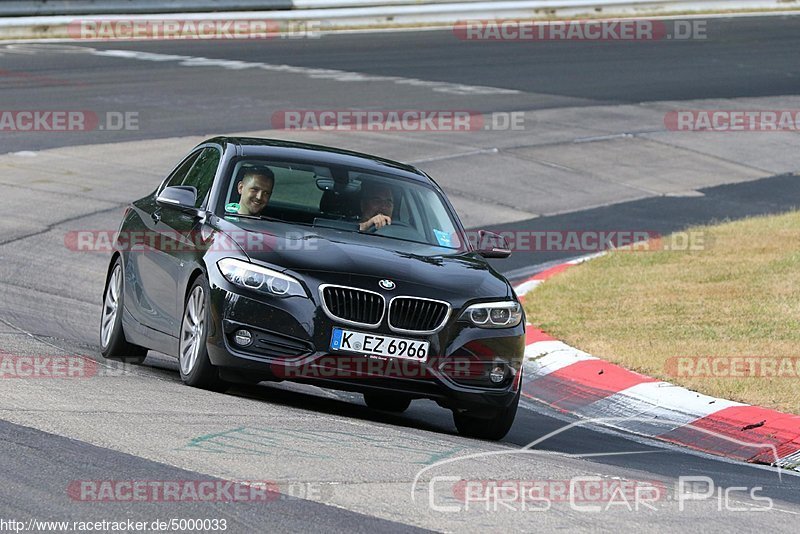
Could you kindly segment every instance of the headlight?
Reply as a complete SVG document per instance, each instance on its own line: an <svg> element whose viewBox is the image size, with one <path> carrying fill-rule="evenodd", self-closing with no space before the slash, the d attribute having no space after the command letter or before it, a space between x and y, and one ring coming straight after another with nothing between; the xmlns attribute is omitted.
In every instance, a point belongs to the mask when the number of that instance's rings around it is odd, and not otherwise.
<svg viewBox="0 0 800 534"><path fill-rule="evenodd" d="M515 327L521 322L523 313L521 307L518 302L505 301L501 302L495 302L475 304L468 307L461 315L460 320L464 320L469 322L478 327L485 328L502 328Z"/></svg>
<svg viewBox="0 0 800 534"><path fill-rule="evenodd" d="M218 267L223 276L230 282L240 287L278 297L291 296L307 296L305 291L297 280L285 274L257 265L244 261L232 258L225 258L218 261Z"/></svg>

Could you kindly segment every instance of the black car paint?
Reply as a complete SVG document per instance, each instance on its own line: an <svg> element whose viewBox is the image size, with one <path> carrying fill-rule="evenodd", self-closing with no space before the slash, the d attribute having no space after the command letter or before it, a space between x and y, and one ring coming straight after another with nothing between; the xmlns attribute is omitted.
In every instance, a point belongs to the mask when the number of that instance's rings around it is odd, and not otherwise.
<svg viewBox="0 0 800 534"><path fill-rule="evenodd" d="M306 365L329 353L331 329L338 324L322 312L318 287L322 283L353 286L385 294L387 298L398 295L417 296L448 301L454 309L444 329L430 336L406 336L431 342L428 379L337 378L301 380L353 391L393 391L416 397L433 398L446 407L475 409L510 405L518 388L524 350L524 320L517 327L497 330L476 328L458 319L468 304L496 300L516 300L510 284L473 249L442 255L442 249L389 238L353 234L334 229L258 221L223 214L222 180L238 157L262 157L278 160L315 160L322 164L345 165L416 180L438 190L451 214L456 214L443 192L427 175L409 166L361 154L318 146L267 140L215 138L199 146L216 146L223 154L210 192L200 209L195 211L160 205L156 200L159 189L132 204L120 228L127 235L137 232L161 237L161 248L138 250L134 247L122 251L125 286L124 332L131 342L173 355L178 354L178 338L185 297L193 279L200 274L207 276L211 290L211 322L208 339L209 359L229 378L269 379L286 375L286 369ZM271 297L231 285L217 269L217 261L225 257L239 257L285 272L301 281L309 297ZM481 345L491 361L507 362L511 375L501 386L460 384L440 372L438 366L452 356L463 355L473 344ZM310 354L292 358L271 358L234 348L227 334L244 325L255 329L287 335L309 345ZM270 246L255 252L246 244L247 232L268 234ZM396 282L397 288L388 292L377 285L379 280L387 278ZM186 234L194 237L167 249L164 245ZM374 333L397 336L383 322ZM462 235L464 231L457 217L453 216ZM300 238L287 240L287 232ZM469 350L468 358L481 358Z"/></svg>

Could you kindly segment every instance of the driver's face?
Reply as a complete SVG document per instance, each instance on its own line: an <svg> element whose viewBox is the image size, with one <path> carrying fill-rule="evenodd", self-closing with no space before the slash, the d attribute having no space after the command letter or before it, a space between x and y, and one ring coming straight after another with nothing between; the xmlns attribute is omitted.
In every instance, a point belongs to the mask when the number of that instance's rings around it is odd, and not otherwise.
<svg viewBox="0 0 800 534"><path fill-rule="evenodd" d="M362 221L367 220L378 214L392 216L394 204L392 192L389 187L379 187L368 191L361 204L362 212Z"/></svg>
<svg viewBox="0 0 800 534"><path fill-rule="evenodd" d="M247 215L258 215L266 206L273 191L274 181L267 176L259 175L249 175L243 181L238 184L238 191L241 196L239 213Z"/></svg>

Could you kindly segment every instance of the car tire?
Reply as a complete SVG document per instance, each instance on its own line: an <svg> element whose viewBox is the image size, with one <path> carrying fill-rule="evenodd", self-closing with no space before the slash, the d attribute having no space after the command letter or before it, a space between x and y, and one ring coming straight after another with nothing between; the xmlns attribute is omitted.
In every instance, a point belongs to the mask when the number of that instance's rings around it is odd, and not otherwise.
<svg viewBox="0 0 800 534"><path fill-rule="evenodd" d="M187 385L203 389L220 392L224 391L228 388L228 383L220 379L218 369L211 364L207 349L207 343L210 320L210 290L208 282L204 275L200 275L191 286L186 296L179 335L179 350L178 357L181 380Z"/></svg>
<svg viewBox="0 0 800 534"><path fill-rule="evenodd" d="M117 257L108 275L103 295L103 304L101 316L100 335L101 355L107 359L119 360L130 364L141 364L145 359L149 349L128 342L125 336L122 323L124 289L123 284L123 272L121 260Z"/></svg>
<svg viewBox="0 0 800 534"><path fill-rule="evenodd" d="M408 409L412 400L407 397L395 395L376 394L372 393L365 393L364 398L366 405L370 408L376 410L392 412L397 413L401 413Z"/></svg>
<svg viewBox="0 0 800 534"><path fill-rule="evenodd" d="M498 411L494 414L487 417L483 417L473 416L466 412L453 411L453 417L455 425L460 435L473 438L496 441L502 439L512 427L516 414L520 397L520 391L518 391L511 405Z"/></svg>

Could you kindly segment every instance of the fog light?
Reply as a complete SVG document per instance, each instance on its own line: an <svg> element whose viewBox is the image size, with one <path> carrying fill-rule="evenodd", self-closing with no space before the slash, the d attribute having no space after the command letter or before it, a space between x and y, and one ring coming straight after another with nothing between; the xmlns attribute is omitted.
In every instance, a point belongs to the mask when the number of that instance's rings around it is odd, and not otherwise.
<svg viewBox="0 0 800 534"><path fill-rule="evenodd" d="M249 346L252 342L252 334L247 330L241 329L234 332L234 341L237 345L242 346Z"/></svg>
<svg viewBox="0 0 800 534"><path fill-rule="evenodd" d="M499 365L494 367L491 371L489 375L491 382L497 384L501 383L505 378L506 374L504 366Z"/></svg>

